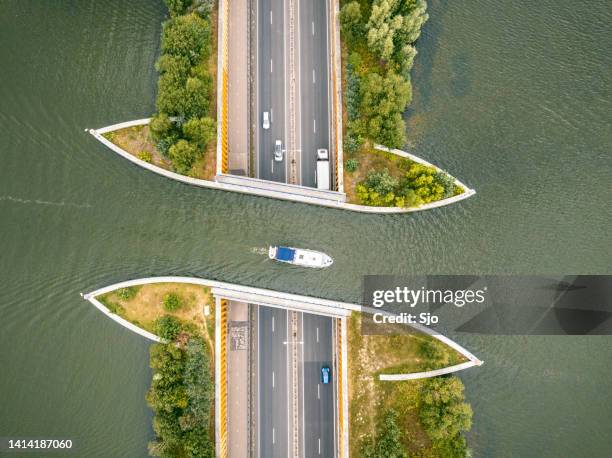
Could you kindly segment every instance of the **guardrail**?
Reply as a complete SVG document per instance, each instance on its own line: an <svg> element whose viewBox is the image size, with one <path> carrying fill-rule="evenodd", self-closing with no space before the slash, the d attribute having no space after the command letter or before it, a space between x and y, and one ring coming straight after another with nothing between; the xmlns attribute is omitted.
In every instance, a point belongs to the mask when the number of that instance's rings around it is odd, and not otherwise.
<svg viewBox="0 0 612 458"><path fill-rule="evenodd" d="M219 0L218 7L218 40L217 89L217 173L227 173L229 170L229 149L228 126L228 107L229 77L228 69L229 49L229 0Z"/></svg>

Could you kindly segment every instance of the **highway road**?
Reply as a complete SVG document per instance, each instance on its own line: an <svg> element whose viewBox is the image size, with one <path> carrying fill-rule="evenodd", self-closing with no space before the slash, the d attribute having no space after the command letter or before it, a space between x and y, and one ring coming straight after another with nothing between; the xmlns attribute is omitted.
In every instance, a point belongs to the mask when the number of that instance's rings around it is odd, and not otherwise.
<svg viewBox="0 0 612 458"><path fill-rule="evenodd" d="M316 149L322 148L330 149L329 51L328 22L328 0L295 0L296 30L295 70L297 87L296 102L296 136L300 175L298 184L316 188ZM288 93L288 49L289 37L287 1L277 0L257 0L257 112L259 117L256 138L259 178L287 183L287 154L282 162L273 162L274 141L280 139L285 149L288 141L289 118ZM262 127L263 112L270 112L271 126L267 130Z"/></svg>
<svg viewBox="0 0 612 458"><path fill-rule="evenodd" d="M285 18L285 3L281 0L257 0L257 102L258 124L256 131L256 137L258 168L258 178L280 182L287 182L287 161L274 162L273 157L274 144L277 139L281 140L284 149L287 141L286 128L286 107ZM263 112L270 112L270 129L262 129Z"/></svg>
<svg viewBox="0 0 612 458"><path fill-rule="evenodd" d="M288 370L287 347L285 343L288 339L287 316L287 310L265 307L258 307L258 333L259 385L258 420L259 441L258 448L260 457L271 458L281 457L287 458L289 451L289 429Z"/></svg>
<svg viewBox="0 0 612 458"><path fill-rule="evenodd" d="M258 407L259 457L281 457L294 456L293 435L293 419L297 417L298 445L298 456L306 458L315 457L333 457L335 453L335 376L333 362L333 318L298 312L298 331L295 337L291 337L290 317L292 313L285 310L259 306L258 314L259 396ZM297 350L298 378L294 385L291 370L291 356L293 345ZM322 384L321 369L324 365L331 368L330 384ZM294 387L297 393L297 413L293 415L292 395Z"/></svg>
<svg viewBox="0 0 612 458"><path fill-rule="evenodd" d="M301 182L302 186L316 187L316 150L320 148L330 149L330 129L329 68L328 7L328 0L299 0L299 53L300 91L301 111L300 115L301 127Z"/></svg>
<svg viewBox="0 0 612 458"><path fill-rule="evenodd" d="M335 422L334 417L336 411L334 390L335 376L332 360L333 360L332 318L324 316L309 314L303 314L303 329L304 351L303 357L304 371L304 441L305 447L304 458L319 457L333 457L335 448L334 441ZM331 368L330 384L323 384L321 380L321 369L324 365Z"/></svg>

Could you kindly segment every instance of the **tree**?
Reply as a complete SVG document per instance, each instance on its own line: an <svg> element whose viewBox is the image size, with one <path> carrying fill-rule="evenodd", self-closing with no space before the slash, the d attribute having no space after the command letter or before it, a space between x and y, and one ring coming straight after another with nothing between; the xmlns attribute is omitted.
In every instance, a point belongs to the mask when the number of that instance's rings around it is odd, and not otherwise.
<svg viewBox="0 0 612 458"><path fill-rule="evenodd" d="M451 439L462 432L470 429L471 425L472 411L470 406L464 402L464 387L461 381L455 376L449 377L437 377L429 379L424 383L422 390L422 404L420 410L420 417L423 425L429 436L433 439Z"/></svg>
<svg viewBox="0 0 612 458"><path fill-rule="evenodd" d="M183 126L183 132L186 137L193 142L198 144L204 150L210 142L216 137L216 124L215 120L209 117L203 117L201 118L196 118L188 120Z"/></svg>
<svg viewBox="0 0 612 458"><path fill-rule="evenodd" d="M375 441L366 441L363 452L364 458L407 458L407 454L401 441L402 434L397 424L397 419L398 415L396 411L392 409L388 409L383 415L382 426L380 427Z"/></svg>
<svg viewBox="0 0 612 458"><path fill-rule="evenodd" d="M191 77L187 79L185 93L183 103L183 111L182 113L186 119L204 116L208 111L210 102L211 82L210 77L205 80L197 77Z"/></svg>
<svg viewBox="0 0 612 458"><path fill-rule="evenodd" d="M409 167L405 175L400 184L400 193L405 196L409 190L413 191L424 204L442 199L445 195L445 182L439 182L440 179L447 180L444 176L439 174L435 168L431 166L427 166L419 163L412 163Z"/></svg>
<svg viewBox="0 0 612 458"><path fill-rule="evenodd" d="M194 10L201 18L205 19L209 19L212 10L215 2L215 0L195 0Z"/></svg>
<svg viewBox="0 0 612 458"><path fill-rule="evenodd" d="M171 160L174 167L179 173L186 174L190 171L194 163L201 153L197 146L184 139L180 139L168 149L168 156Z"/></svg>
<svg viewBox="0 0 612 458"><path fill-rule="evenodd" d="M210 26L207 21L194 14L188 14L190 15L178 16L164 23L162 35L162 53L185 57L194 65L206 59L210 54Z"/></svg>
<svg viewBox="0 0 612 458"><path fill-rule="evenodd" d="M375 0L373 4L370 17L366 27L368 31L367 36L368 44L371 50L384 60L389 60L393 54L394 50L394 38L395 32L401 28L403 23L403 16L394 14L400 0Z"/></svg>
<svg viewBox="0 0 612 458"><path fill-rule="evenodd" d="M345 35L348 42L354 41L363 34L363 27L361 9L360 5L358 1L352 1L344 5L341 9L339 14L339 18L341 26L341 32Z"/></svg>
<svg viewBox="0 0 612 458"><path fill-rule="evenodd" d="M149 128L152 137L155 142L159 141L163 138L167 136L172 128L172 123L169 118L167 114L160 112L154 116L151 120L149 124Z"/></svg>
<svg viewBox="0 0 612 458"><path fill-rule="evenodd" d="M389 72L385 77L375 73L370 73L362 81L360 86L361 100L361 112L365 119L365 126L368 136L378 142L390 147L401 147L405 141L405 126L401 116L412 96L410 83L394 72Z"/></svg>
<svg viewBox="0 0 612 458"><path fill-rule="evenodd" d="M390 175L387 169L384 169L380 171L373 171L369 172L364 182L365 186L373 190L378 193L383 195L388 194L395 191L398 185L398 180Z"/></svg>
<svg viewBox="0 0 612 458"><path fill-rule="evenodd" d="M155 330L157 335L162 338L166 340L171 341L175 340L181 331L182 327L179 319L173 316L169 315L165 315L155 320Z"/></svg>
<svg viewBox="0 0 612 458"><path fill-rule="evenodd" d="M186 8L191 4L191 0L165 0L166 5L172 17L177 16L183 14Z"/></svg>

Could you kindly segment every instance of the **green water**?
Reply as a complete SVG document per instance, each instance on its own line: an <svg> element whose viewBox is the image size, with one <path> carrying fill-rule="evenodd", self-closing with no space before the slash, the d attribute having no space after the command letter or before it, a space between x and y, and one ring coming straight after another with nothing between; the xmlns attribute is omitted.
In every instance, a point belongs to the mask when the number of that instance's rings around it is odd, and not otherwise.
<svg viewBox="0 0 612 458"><path fill-rule="evenodd" d="M457 273L612 274L610 117L612 10L605 1L577 2L545 0L538 2L431 2L430 20L419 43L414 76L415 100L408 114L409 149L452 171L479 193L456 206L412 215L370 216L194 188L170 181L131 165L95 141L84 129L149 116L154 109L155 72L153 68L164 11L161 1L40 1L4 0L0 8L0 312L0 435L71 437L84 457L146 456L146 443L153 435L144 398L150 379L147 342L107 319L80 298L78 293L130 278L157 275L189 275L350 301L359 299L363 274ZM611 338L507 337L460 335L456 338L486 363L461 375L476 415L469 440L476 456L608 456L612 413ZM305 272L271 264L256 250L273 242L321 249L334 257L334 266L326 272Z"/></svg>

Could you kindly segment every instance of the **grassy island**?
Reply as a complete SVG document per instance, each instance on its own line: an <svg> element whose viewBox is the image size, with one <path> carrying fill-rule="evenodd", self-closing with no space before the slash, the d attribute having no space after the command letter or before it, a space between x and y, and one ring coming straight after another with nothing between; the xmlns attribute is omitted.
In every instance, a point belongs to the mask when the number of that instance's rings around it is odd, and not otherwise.
<svg viewBox="0 0 612 458"><path fill-rule="evenodd" d="M344 166L345 188L349 202L374 206L415 207L463 193L463 189L454 185L453 178L437 169L373 149L374 144L380 144L390 148L402 148L406 141L406 128L403 115L412 98L411 71L417 51L414 45L420 35L422 25L428 20L426 0L341 0L340 20L341 28L342 56L344 149L346 158Z"/></svg>
<svg viewBox="0 0 612 458"><path fill-rule="evenodd" d="M109 310L134 324L163 338L166 342L152 345L150 352L150 365L153 371L151 387L147 395L147 401L155 413L153 426L157 440L149 444L149 453L154 456L169 457L214 457L214 302L209 288L198 285L178 283L154 283L114 290L98 298ZM206 307L209 313L205 314Z"/></svg>
<svg viewBox="0 0 612 458"><path fill-rule="evenodd" d="M389 335L363 335L362 330L362 314L353 313L349 322L348 362L349 366L349 421L351 456L358 457L464 457L468 452L462 432L470 429L472 412L470 406L464 402L463 383L455 376L450 376L404 381L380 381L378 375L384 374L410 373L445 367L466 361L463 356L429 336L417 333L404 325L389 325Z"/></svg>

